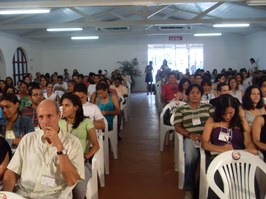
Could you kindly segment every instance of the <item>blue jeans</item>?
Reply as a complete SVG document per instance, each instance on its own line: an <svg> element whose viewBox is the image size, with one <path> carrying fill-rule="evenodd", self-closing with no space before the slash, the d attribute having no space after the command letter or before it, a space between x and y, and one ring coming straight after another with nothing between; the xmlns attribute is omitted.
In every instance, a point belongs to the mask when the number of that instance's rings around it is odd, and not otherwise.
<svg viewBox="0 0 266 199"><path fill-rule="evenodd" d="M199 162L200 157L200 153L198 148L195 147L192 140L188 138L184 138L184 143L183 148L184 146L185 165L185 174L184 189L187 190L192 190L195 188L196 184L195 176L197 167Z"/></svg>

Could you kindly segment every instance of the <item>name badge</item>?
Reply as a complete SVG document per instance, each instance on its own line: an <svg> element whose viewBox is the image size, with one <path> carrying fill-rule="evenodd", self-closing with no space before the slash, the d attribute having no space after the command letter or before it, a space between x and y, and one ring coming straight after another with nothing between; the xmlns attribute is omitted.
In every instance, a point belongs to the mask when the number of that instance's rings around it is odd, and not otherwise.
<svg viewBox="0 0 266 199"><path fill-rule="evenodd" d="M43 175L41 178L41 184L47 186L51 187L55 186L55 178L51 176Z"/></svg>
<svg viewBox="0 0 266 199"><path fill-rule="evenodd" d="M218 140L226 142L230 141L229 140L229 135L228 134L224 132L220 132L218 139Z"/></svg>
<svg viewBox="0 0 266 199"><path fill-rule="evenodd" d="M201 123L201 122L200 118L194 118L196 119L192 119L192 122L193 126L198 125L202 124Z"/></svg>
<svg viewBox="0 0 266 199"><path fill-rule="evenodd" d="M15 139L16 137L15 136L14 131L10 130L7 130L5 136L6 139Z"/></svg>

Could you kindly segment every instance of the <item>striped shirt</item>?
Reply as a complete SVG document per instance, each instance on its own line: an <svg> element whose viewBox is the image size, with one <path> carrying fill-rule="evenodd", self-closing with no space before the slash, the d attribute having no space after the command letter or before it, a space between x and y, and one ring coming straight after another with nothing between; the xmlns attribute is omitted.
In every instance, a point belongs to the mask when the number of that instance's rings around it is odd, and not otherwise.
<svg viewBox="0 0 266 199"><path fill-rule="evenodd" d="M207 120L214 112L214 108L212 105L208 104L202 104L202 102L198 108L192 108L189 104L185 104L185 105L179 107L175 113L174 120L174 125L178 124L182 124L182 127L188 131L189 133L193 133L202 134L204 126Z"/></svg>
<svg viewBox="0 0 266 199"><path fill-rule="evenodd" d="M34 127L37 127L38 125L38 119L36 110L31 106L33 105L28 105L30 106L26 106L20 109L21 114L30 118L31 118L33 123Z"/></svg>

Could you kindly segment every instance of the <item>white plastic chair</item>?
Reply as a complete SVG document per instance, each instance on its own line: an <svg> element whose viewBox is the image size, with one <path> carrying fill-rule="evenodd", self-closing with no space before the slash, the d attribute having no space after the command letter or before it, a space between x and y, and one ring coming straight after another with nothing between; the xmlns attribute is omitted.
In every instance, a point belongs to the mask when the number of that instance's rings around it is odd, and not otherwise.
<svg viewBox="0 0 266 199"><path fill-rule="evenodd" d="M179 101L172 101L166 105L163 109L160 115L160 147L160 151L163 151L165 140L167 145L168 143L168 135L170 134L166 134L171 130L174 131L175 129L175 127L173 125L173 121L172 123L170 118L169 118L172 125L168 125L164 124L164 117L165 113L168 109L173 110L171 109L176 109L176 108L185 104L185 102ZM174 113L171 115L174 116Z"/></svg>
<svg viewBox="0 0 266 199"><path fill-rule="evenodd" d="M259 157L252 154L243 150L233 150L222 153L213 159L208 168L207 173L207 181L209 186L215 193L219 198L234 199L240 199L245 198L254 199L256 198L255 189L255 177L257 172L260 172L266 175L266 164ZM223 190L216 184L214 176L217 171L220 175L223 183ZM263 189L265 189L265 184L263 184ZM260 181L257 183L260 185Z"/></svg>
<svg viewBox="0 0 266 199"><path fill-rule="evenodd" d="M97 156L94 156L97 154L95 154L92 159L92 162L91 167L92 165L91 174L92 175L88 182L87 187L86 198L89 199L98 199L98 188L97 171Z"/></svg>
<svg viewBox="0 0 266 199"><path fill-rule="evenodd" d="M99 145L100 146L99 150L95 153L94 157L96 158L96 166L97 174L99 178L101 188L102 187L106 186L105 185L105 181L104 168L104 155L103 138L103 134L102 136L103 132L102 131L98 131L97 134Z"/></svg>
<svg viewBox="0 0 266 199"><path fill-rule="evenodd" d="M106 119L104 117L105 128L105 132L102 132L101 135L103 135L104 139L103 142L104 160L105 175L110 173L109 166L109 139L110 141L111 149L114 155L114 159L117 159L118 157L117 145L118 141L117 134L117 116L114 116L113 123L113 129L112 131L108 131L108 124Z"/></svg>
<svg viewBox="0 0 266 199"><path fill-rule="evenodd" d="M183 189L184 188L185 172L185 160L183 146L183 136L177 132L175 132L175 151L174 153L175 171L178 172L178 187L179 189ZM207 198L207 194L208 188L206 176L206 157L205 152L200 146L200 176L199 198L201 199L205 199Z"/></svg>

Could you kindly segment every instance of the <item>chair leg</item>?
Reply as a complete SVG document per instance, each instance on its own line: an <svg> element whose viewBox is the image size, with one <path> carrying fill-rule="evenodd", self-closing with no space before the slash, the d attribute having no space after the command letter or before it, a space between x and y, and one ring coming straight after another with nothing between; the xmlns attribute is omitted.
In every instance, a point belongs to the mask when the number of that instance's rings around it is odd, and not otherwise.
<svg viewBox="0 0 266 199"><path fill-rule="evenodd" d="M92 168L91 173L92 171L92 176L89 180L87 186L87 191L86 195L87 199L98 199L98 186L97 175L96 162L92 162Z"/></svg>
<svg viewBox="0 0 266 199"><path fill-rule="evenodd" d="M108 136L108 132L105 132L103 145L104 153L104 160L105 174L108 175L109 173L109 146L108 142L109 142Z"/></svg>

